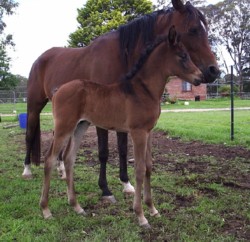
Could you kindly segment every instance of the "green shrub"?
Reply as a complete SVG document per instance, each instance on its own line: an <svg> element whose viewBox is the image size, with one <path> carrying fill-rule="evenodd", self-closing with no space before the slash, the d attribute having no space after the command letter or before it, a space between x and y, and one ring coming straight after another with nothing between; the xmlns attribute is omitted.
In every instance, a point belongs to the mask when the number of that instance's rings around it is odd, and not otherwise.
<svg viewBox="0 0 250 242"><path fill-rule="evenodd" d="M220 95L226 97L226 96L230 96L231 90L231 86L229 85L222 85L224 86L220 86L218 89L218 93L219 91ZM233 89L234 93L238 93L239 89L238 86L234 86Z"/></svg>

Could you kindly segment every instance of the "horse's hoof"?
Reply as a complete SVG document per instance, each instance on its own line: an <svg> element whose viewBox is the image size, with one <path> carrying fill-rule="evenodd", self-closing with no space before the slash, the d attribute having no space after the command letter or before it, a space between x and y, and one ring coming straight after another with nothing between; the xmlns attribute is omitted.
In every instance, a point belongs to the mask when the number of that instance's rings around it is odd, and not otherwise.
<svg viewBox="0 0 250 242"><path fill-rule="evenodd" d="M66 174L64 175L65 174L61 175L60 179L61 177L61 180L66 180Z"/></svg>
<svg viewBox="0 0 250 242"><path fill-rule="evenodd" d="M81 211L76 211L77 214L82 216L86 216L87 215L85 211L84 210L84 209L79 210Z"/></svg>
<svg viewBox="0 0 250 242"><path fill-rule="evenodd" d="M33 178L32 175L30 167L30 165L25 165L24 168L24 170L22 174L23 179L32 179Z"/></svg>
<svg viewBox="0 0 250 242"><path fill-rule="evenodd" d="M159 218L161 217L160 213L156 213L158 214L153 215L154 217Z"/></svg>
<svg viewBox="0 0 250 242"><path fill-rule="evenodd" d="M63 161L59 161L59 164L57 168L58 174L62 180L66 180L66 175L64 163Z"/></svg>
<svg viewBox="0 0 250 242"><path fill-rule="evenodd" d="M105 202L114 203L116 203L117 202L114 196L112 195L110 196L102 196L101 200Z"/></svg>
<svg viewBox="0 0 250 242"><path fill-rule="evenodd" d="M26 180L29 180L33 178L32 174L22 174L22 178Z"/></svg>
<svg viewBox="0 0 250 242"><path fill-rule="evenodd" d="M147 229L145 230L151 229L151 227L149 223L144 224L140 225L143 229Z"/></svg>
<svg viewBox="0 0 250 242"><path fill-rule="evenodd" d="M139 221L139 225L143 228L147 229L151 228L149 224L147 219L143 216L139 217L138 216Z"/></svg>
<svg viewBox="0 0 250 242"><path fill-rule="evenodd" d="M49 220L53 218L52 213L51 215L45 216L44 217L45 220Z"/></svg>
<svg viewBox="0 0 250 242"><path fill-rule="evenodd" d="M80 204L77 203L73 208L75 212L79 215L81 215L85 216L86 214L86 213L82 207L81 208Z"/></svg>
<svg viewBox="0 0 250 242"><path fill-rule="evenodd" d="M133 158L129 159L128 160L129 163L134 163L135 161L135 159Z"/></svg>
<svg viewBox="0 0 250 242"><path fill-rule="evenodd" d="M150 216L158 218L161 217L160 213L156 210L155 212L151 213L150 212Z"/></svg>
<svg viewBox="0 0 250 242"><path fill-rule="evenodd" d="M130 195L134 195L135 191L134 187L132 186L130 182L124 183L126 182L123 182L124 190L123 188L123 193Z"/></svg>
<svg viewBox="0 0 250 242"><path fill-rule="evenodd" d="M44 219L49 220L47 219L52 219L53 217L50 211L46 210L47 211L43 211L43 215Z"/></svg>

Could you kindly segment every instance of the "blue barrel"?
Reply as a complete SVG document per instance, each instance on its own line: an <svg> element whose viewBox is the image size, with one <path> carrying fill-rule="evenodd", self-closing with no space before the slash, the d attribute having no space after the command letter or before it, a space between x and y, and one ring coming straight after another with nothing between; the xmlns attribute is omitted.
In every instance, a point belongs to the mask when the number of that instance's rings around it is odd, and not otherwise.
<svg viewBox="0 0 250 242"><path fill-rule="evenodd" d="M27 125L27 113L22 113L18 115L19 119L19 122L20 128L26 129Z"/></svg>

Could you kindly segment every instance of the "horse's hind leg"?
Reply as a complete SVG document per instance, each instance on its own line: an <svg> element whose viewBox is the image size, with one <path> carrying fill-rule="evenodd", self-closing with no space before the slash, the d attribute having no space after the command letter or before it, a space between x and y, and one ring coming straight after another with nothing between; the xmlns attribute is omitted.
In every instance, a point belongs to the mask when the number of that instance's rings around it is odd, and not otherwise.
<svg viewBox="0 0 250 242"><path fill-rule="evenodd" d="M61 151L58 157L58 163L57 170L59 175L62 180L66 180L66 175L64 163L63 158L63 151Z"/></svg>
<svg viewBox="0 0 250 242"><path fill-rule="evenodd" d="M42 209L43 215L45 219L51 218L52 216L51 212L48 206L49 194L50 183L51 175L53 168L55 165L57 161L57 157L58 155L55 151L54 153L55 149L54 144L55 144L55 140L53 140L52 144L49 150L47 159L45 160L44 169L44 179L42 193L40 201L40 206Z"/></svg>
<svg viewBox="0 0 250 242"><path fill-rule="evenodd" d="M134 194L135 190L134 188L129 181L127 169L127 149L128 137L127 133L125 133L117 132L118 149L119 153L120 169L120 179L124 187L123 192L129 194Z"/></svg>
<svg viewBox="0 0 250 242"><path fill-rule="evenodd" d="M108 146L108 131L100 128L96 127L98 139L98 149L100 165L100 171L98 184L100 188L102 191L102 199L108 201L112 203L115 203L116 201L111 191L109 190L107 181L106 172L106 166L108 158L109 153Z"/></svg>
<svg viewBox="0 0 250 242"><path fill-rule="evenodd" d="M26 140L26 155L24 163L24 170L22 174L22 177L27 179L28 178L32 178L32 175L30 167L31 160L32 158L32 163L39 165L40 163L40 142L41 144L40 137L40 113L43 108L46 104L47 100L42 101L44 102L36 102L32 99L28 99L28 106L27 113L28 119L27 119Z"/></svg>
<svg viewBox="0 0 250 242"><path fill-rule="evenodd" d="M72 137L71 138L63 155L63 157L65 165L66 176L66 180L68 187L68 199L69 203L74 209L76 213L85 215L85 211L83 209L79 204L77 201L75 191L74 184L73 171L73 167L75 162L77 150L78 150L80 145L83 134L84 134L89 126L89 123L85 121L79 123L74 133L74 136Z"/></svg>

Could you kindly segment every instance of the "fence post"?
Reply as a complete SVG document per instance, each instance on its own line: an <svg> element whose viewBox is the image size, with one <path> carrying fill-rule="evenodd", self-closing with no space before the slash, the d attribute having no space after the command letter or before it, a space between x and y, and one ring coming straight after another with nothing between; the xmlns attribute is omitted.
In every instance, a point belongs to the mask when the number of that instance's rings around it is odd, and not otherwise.
<svg viewBox="0 0 250 242"><path fill-rule="evenodd" d="M234 92L233 88L234 90L233 75L233 66L231 66L231 141L235 140L234 139Z"/></svg>

